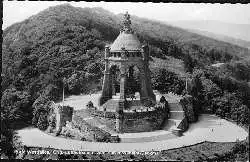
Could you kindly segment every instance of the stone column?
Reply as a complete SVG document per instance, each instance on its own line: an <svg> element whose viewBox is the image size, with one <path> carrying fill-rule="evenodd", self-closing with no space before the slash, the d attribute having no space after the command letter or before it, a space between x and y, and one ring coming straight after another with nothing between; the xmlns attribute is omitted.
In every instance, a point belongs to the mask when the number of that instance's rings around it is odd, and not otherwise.
<svg viewBox="0 0 250 162"><path fill-rule="evenodd" d="M61 117L60 105L55 108L56 120L56 130L57 134L60 134L61 130L62 130Z"/></svg>
<svg viewBox="0 0 250 162"><path fill-rule="evenodd" d="M151 84L151 80L149 66L149 55L150 57L149 49L148 45L144 45L142 48L143 62L143 66L144 66L143 68L145 73L146 85L147 93L148 97L149 97L154 101L156 101L156 98L154 93L153 92L152 86Z"/></svg>
<svg viewBox="0 0 250 162"><path fill-rule="evenodd" d="M146 83L147 87L147 89L149 97L154 101L156 101L156 98L154 93L153 92L152 86L151 83L150 71L148 67L148 64L145 65L145 72L147 85Z"/></svg>
<svg viewBox="0 0 250 162"><path fill-rule="evenodd" d="M112 82L111 80L112 88L112 95L116 95L115 84L115 78L116 77L112 76L111 77Z"/></svg>
<svg viewBox="0 0 250 162"><path fill-rule="evenodd" d="M108 59L109 55L109 50L110 50L108 46L106 46L105 49L105 67L104 76L102 88L102 92L101 96L99 100L99 105L102 105L103 104L108 100L112 98L112 90L110 80L111 82L110 76L110 72Z"/></svg>
<svg viewBox="0 0 250 162"><path fill-rule="evenodd" d="M140 75L141 87L140 96L140 100L143 101L148 98L147 88L146 77L144 71L140 71Z"/></svg>
<svg viewBox="0 0 250 162"><path fill-rule="evenodd" d="M121 100L125 100L126 99L125 95L125 91L126 79L126 73L125 75L126 71L124 65L121 65L120 72L121 72L120 77L120 98Z"/></svg>

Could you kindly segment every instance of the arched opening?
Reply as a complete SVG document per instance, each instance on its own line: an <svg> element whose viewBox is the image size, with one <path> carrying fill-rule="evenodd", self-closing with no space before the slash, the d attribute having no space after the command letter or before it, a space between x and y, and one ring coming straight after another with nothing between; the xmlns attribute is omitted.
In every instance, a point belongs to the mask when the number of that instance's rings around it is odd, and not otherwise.
<svg viewBox="0 0 250 162"><path fill-rule="evenodd" d="M138 67L134 65L128 68L127 75L126 90L125 92L127 97L130 98L134 96L137 98L140 98L140 92L141 88L140 81L140 71Z"/></svg>
<svg viewBox="0 0 250 162"><path fill-rule="evenodd" d="M125 53L126 57L129 57L129 52L126 51Z"/></svg>
<svg viewBox="0 0 250 162"><path fill-rule="evenodd" d="M120 92L120 70L118 66L116 65L112 65L110 69L111 84L112 90L112 95L117 95L115 94Z"/></svg>

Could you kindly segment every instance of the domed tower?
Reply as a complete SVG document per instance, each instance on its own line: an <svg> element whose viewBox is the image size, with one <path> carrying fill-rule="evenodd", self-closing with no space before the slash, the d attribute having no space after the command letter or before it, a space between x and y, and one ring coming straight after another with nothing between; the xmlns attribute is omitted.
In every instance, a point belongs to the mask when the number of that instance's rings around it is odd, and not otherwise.
<svg viewBox="0 0 250 162"><path fill-rule="evenodd" d="M128 86L127 81L132 75L134 66L138 69L139 73L139 83L140 87L138 91L140 95L140 101L142 105L149 105L155 104L155 96L152 89L151 85L149 69L149 47L146 45L142 45L132 30L130 16L127 12L124 16L123 25L119 35L110 47L108 46L105 47L105 66L104 77L103 81L102 92L99 102L100 106L107 102L109 100L113 98L111 97L115 95L118 90L119 96L117 100L119 100L119 107L116 108L116 110L120 111L124 109L124 105L126 105L127 95ZM114 83L119 83L119 88L117 89ZM119 74L118 78L113 74Z"/></svg>

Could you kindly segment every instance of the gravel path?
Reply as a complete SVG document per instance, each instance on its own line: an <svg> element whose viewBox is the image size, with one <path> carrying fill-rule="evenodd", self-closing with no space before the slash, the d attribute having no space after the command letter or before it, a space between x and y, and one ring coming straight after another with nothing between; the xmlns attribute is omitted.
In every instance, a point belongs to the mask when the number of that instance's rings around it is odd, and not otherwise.
<svg viewBox="0 0 250 162"><path fill-rule="evenodd" d="M98 106L98 100L101 94L101 92L97 93L89 95L72 95L66 98L65 97L64 105L72 106L74 109L75 110L85 109L85 107L89 101L92 101L94 105L94 106ZM62 106L62 102L58 102L57 104L61 104Z"/></svg>
<svg viewBox="0 0 250 162"><path fill-rule="evenodd" d="M248 136L248 132L247 132L242 128L232 123L225 120L212 115L203 114L199 117L199 121L197 123L191 124L187 132L184 133L184 136L175 138L167 139L163 138L162 140L158 139L163 136L162 135L157 138L157 141L150 142L130 143L100 143L80 141L62 138L51 136L35 128L26 128L18 131L18 135L21 137L21 141L27 146L52 147L52 148L70 150L96 151L110 152L117 151L141 151L164 150L171 149L194 144L205 141L220 142L233 142L237 140L244 140ZM143 137L149 137L156 134L153 132L142 133ZM140 134L135 134L131 137L131 133L127 134L127 138L140 138ZM126 134L121 135L125 138Z"/></svg>

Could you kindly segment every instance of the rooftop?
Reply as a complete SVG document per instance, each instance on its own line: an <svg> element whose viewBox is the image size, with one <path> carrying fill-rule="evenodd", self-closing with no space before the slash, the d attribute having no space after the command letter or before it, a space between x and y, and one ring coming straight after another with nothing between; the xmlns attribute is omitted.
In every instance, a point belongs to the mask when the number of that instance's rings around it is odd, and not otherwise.
<svg viewBox="0 0 250 162"><path fill-rule="evenodd" d="M123 28L122 28L120 33L119 35L111 46L110 49L111 52L118 51L122 51L122 48L125 48L125 50L130 51L136 51L141 50L141 44L139 40L132 30L130 25L131 25L130 15L127 12L124 16L123 24Z"/></svg>
<svg viewBox="0 0 250 162"><path fill-rule="evenodd" d="M137 37L133 34L131 33L127 33L123 31L123 33L122 31L111 46L110 49L111 47L110 51L112 52L113 51L121 51L123 47L124 49L125 47L125 50L131 51L140 50L141 48L141 44Z"/></svg>

